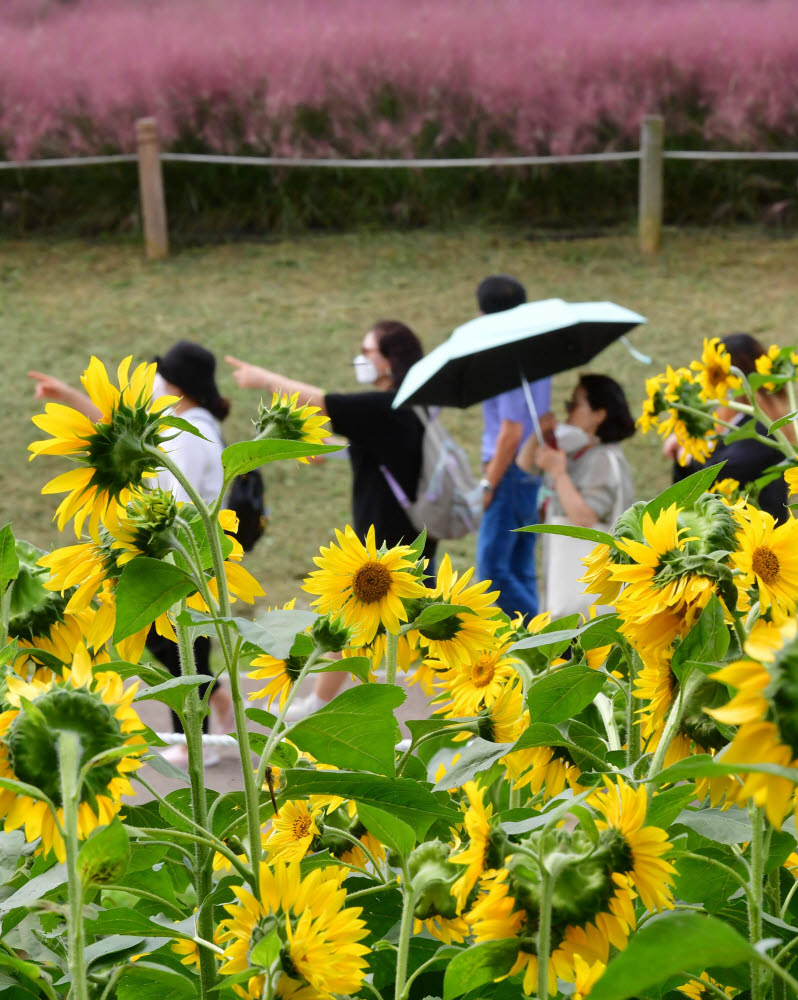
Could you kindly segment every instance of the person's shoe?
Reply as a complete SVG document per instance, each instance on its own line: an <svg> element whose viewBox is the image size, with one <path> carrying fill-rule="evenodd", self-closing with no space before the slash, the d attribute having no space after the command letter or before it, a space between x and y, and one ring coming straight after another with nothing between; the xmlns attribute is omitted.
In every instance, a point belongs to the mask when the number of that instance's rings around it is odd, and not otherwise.
<svg viewBox="0 0 798 1000"><path fill-rule="evenodd" d="M294 701L286 713L285 720L288 723L293 723L301 720L312 714L326 704L314 691L305 697Z"/></svg>

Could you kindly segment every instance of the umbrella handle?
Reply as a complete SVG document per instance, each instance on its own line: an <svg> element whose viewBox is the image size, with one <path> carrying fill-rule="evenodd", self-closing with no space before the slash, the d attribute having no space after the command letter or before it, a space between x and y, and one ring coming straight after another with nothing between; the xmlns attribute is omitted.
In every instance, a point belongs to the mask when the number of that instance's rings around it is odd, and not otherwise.
<svg viewBox="0 0 798 1000"><path fill-rule="evenodd" d="M539 418L529 383L523 371L519 370L526 403L531 417L536 436L540 445L545 445Z"/></svg>

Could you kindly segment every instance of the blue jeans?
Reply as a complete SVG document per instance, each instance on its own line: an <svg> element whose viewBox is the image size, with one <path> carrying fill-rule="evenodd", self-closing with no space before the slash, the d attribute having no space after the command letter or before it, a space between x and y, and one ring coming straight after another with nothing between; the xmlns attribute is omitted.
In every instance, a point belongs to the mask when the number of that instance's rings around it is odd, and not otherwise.
<svg viewBox="0 0 798 1000"><path fill-rule="evenodd" d="M537 501L541 478L530 476L512 462L495 490L491 504L485 512L480 526L477 544L477 574L480 579L491 579L494 588L501 592L496 604L510 616L520 611L526 616L535 616L538 611L538 601L535 562L536 535L532 533L514 533L513 529L536 523L538 519Z"/></svg>

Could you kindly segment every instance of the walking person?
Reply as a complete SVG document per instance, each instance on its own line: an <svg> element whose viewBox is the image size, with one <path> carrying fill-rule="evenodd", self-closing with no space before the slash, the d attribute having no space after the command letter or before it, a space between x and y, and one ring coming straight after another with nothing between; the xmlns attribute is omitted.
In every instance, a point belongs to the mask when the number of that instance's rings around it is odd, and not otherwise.
<svg viewBox="0 0 798 1000"><path fill-rule="evenodd" d="M484 426L481 445L483 505L484 513L478 534L476 560L478 578L491 580L494 587L500 591L499 606L509 617L520 611L525 617L535 616L539 610L535 564L536 535L513 530L537 522L538 494L541 476L521 469L515 461L523 441L535 433L523 387L519 387L484 401L482 405ZM484 279L477 288L477 300L481 313L488 314L512 309L526 302L526 290L514 277L494 275ZM551 400L551 379L545 378L533 382L530 387L535 408L541 414L549 411Z"/></svg>

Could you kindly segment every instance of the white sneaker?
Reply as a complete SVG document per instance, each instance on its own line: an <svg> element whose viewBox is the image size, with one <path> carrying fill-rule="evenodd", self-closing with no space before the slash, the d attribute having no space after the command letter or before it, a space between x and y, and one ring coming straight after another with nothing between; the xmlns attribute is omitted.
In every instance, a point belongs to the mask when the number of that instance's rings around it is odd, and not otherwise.
<svg viewBox="0 0 798 1000"><path fill-rule="evenodd" d="M294 701L289 708L284 718L287 723L293 723L302 720L327 704L314 691L305 697Z"/></svg>

